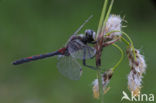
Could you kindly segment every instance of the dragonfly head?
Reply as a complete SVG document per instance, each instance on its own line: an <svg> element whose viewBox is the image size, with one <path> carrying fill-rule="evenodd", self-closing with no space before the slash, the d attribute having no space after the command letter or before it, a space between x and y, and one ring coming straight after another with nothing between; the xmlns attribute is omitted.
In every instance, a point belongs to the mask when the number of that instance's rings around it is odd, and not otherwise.
<svg viewBox="0 0 156 103"><path fill-rule="evenodd" d="M87 29L85 32L85 35L86 37L89 42L95 41L96 37L96 33L92 30L91 29Z"/></svg>

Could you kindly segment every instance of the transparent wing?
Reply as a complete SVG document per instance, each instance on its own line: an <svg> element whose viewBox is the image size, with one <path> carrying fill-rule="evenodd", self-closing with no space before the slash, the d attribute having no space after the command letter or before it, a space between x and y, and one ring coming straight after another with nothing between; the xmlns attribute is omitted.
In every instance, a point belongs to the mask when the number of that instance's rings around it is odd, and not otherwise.
<svg viewBox="0 0 156 103"><path fill-rule="evenodd" d="M67 77L72 80L79 80L81 75L81 71L82 71L80 64L73 58L70 56L60 56L58 59L59 61L57 65L58 69L59 72L66 77Z"/></svg>
<svg viewBox="0 0 156 103"><path fill-rule="evenodd" d="M71 56L78 59L83 59L85 56L85 59L89 59L95 56L96 52L96 49L87 45L86 45L82 42L80 40L76 39L77 40L70 41L68 44L68 50Z"/></svg>

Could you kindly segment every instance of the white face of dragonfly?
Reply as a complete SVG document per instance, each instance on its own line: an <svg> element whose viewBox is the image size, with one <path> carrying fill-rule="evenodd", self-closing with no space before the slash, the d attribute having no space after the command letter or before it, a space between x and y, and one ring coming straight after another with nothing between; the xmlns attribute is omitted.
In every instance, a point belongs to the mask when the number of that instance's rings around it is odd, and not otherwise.
<svg viewBox="0 0 156 103"><path fill-rule="evenodd" d="M96 39L96 33L92 30L89 29L85 31L86 37L89 39L91 39L95 41Z"/></svg>
<svg viewBox="0 0 156 103"><path fill-rule="evenodd" d="M96 33L94 31L92 37L95 42L96 40Z"/></svg>

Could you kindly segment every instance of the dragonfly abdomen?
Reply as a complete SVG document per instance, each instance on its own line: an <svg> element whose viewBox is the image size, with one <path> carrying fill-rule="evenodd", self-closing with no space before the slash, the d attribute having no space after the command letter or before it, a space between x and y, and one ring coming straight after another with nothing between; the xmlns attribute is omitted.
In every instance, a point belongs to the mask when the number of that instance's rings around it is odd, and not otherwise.
<svg viewBox="0 0 156 103"><path fill-rule="evenodd" d="M21 64L32 61L42 59L53 56L57 55L61 55L62 54L58 51L55 52L44 54L39 55L35 56L28 57L18 60L12 63L15 65Z"/></svg>

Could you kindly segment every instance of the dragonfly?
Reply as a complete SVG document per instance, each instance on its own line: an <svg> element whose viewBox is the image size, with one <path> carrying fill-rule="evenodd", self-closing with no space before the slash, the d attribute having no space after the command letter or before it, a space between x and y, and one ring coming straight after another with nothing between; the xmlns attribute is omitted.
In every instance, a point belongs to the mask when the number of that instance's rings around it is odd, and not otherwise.
<svg viewBox="0 0 156 103"><path fill-rule="evenodd" d="M84 26L92 17L91 15L87 20L85 20L83 24L76 30L68 40L64 47L56 51L49 53L39 55L28 57L21 59L18 60L13 62L13 65L17 65L22 64L24 63L33 61L50 57L57 56L58 56L58 60L57 67L59 72L66 77L72 80L79 80L82 72L82 68L77 59L83 60L83 65L88 66L85 62L86 59L89 59L94 57L96 53L96 49L95 48L88 45L89 44L95 44L96 42L95 38L96 34L93 30L89 29L85 30L85 35L83 34L79 34L78 36L78 33Z"/></svg>

